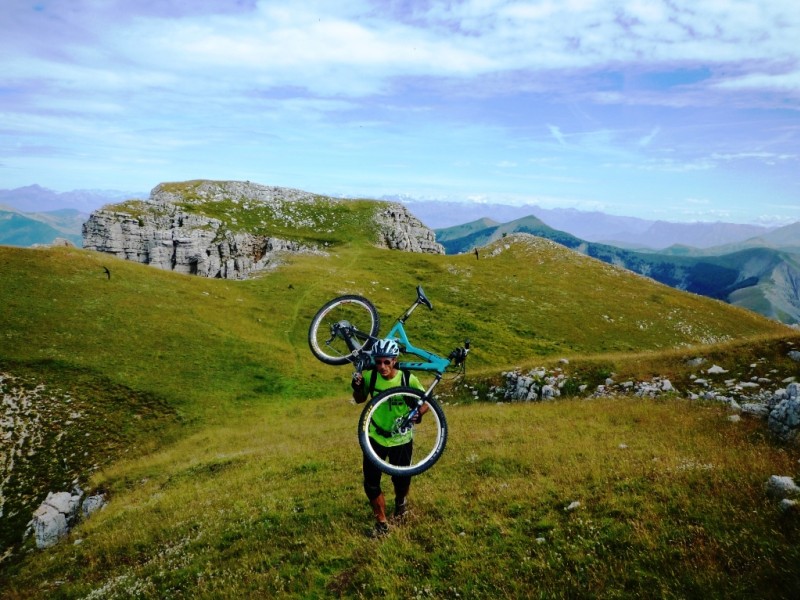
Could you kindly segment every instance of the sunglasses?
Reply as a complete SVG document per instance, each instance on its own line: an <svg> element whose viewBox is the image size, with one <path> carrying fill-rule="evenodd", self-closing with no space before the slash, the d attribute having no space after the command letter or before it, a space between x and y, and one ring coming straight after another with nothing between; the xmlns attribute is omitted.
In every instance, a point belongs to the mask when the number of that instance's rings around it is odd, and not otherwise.
<svg viewBox="0 0 800 600"><path fill-rule="evenodd" d="M375 362L376 365L391 365L394 359L376 359Z"/></svg>

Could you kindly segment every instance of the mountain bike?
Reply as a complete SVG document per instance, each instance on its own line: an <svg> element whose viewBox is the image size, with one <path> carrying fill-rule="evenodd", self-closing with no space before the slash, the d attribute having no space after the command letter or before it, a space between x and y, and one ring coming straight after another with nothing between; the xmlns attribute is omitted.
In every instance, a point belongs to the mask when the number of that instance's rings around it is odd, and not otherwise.
<svg viewBox="0 0 800 600"><path fill-rule="evenodd" d="M424 392L412 387L402 386L383 391L367 402L358 423L358 441L367 459L382 471L390 475L410 476L425 472L439 459L446 446L448 430L445 414L432 393L446 372L456 371L463 375L470 344L466 339L464 346L455 348L446 358L411 344L404 327L405 323L418 306L423 305L433 309L421 286L417 286L417 297L413 304L398 318L385 337L395 339L401 350L401 359L408 355L422 360L399 360L397 369L421 371L433 374L434 380ZM354 364L357 373L374 366L371 348L378 339L377 335L380 327L380 317L375 307L368 299L358 295L342 295L328 302L318 311L311 321L308 338L310 348L315 357L324 363L336 366ZM369 429L376 411L387 404L406 408L396 420L388 435L405 435L409 430L413 431L413 456L409 466L393 465L376 453L369 441ZM428 410L421 410L427 404Z"/></svg>

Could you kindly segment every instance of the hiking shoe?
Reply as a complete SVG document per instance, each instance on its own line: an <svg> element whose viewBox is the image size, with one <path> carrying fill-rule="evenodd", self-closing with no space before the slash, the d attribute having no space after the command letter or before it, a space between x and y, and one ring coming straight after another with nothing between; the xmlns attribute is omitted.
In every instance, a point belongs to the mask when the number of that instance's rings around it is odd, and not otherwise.
<svg viewBox="0 0 800 600"><path fill-rule="evenodd" d="M371 533L371 537L375 538L379 538L384 536L389 533L389 526L387 522L383 522L377 521L375 524L374 528Z"/></svg>
<svg viewBox="0 0 800 600"><path fill-rule="evenodd" d="M401 502L396 504L394 509L393 520L398 521L403 521L407 515L408 509L408 504L405 499Z"/></svg>

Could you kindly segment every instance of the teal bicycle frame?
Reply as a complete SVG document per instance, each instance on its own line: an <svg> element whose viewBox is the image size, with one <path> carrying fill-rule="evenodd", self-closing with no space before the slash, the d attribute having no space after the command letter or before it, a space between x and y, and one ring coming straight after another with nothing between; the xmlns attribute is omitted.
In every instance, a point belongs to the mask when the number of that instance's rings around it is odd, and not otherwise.
<svg viewBox="0 0 800 600"><path fill-rule="evenodd" d="M425 295L423 289L418 285L417 290L418 298L396 322L384 338L396 340L403 353L421 358L425 362L415 361L398 361L398 368L403 369L421 371L433 373L435 379L426 391L424 396L429 396L440 381L444 373L454 359L457 364L462 364L469 350L469 341L465 341L465 348L461 349L464 354L458 354L459 349L453 351L450 356L446 358L421 348L414 346L410 341L404 329L404 323L421 303L432 309L432 305Z"/></svg>
<svg viewBox="0 0 800 600"><path fill-rule="evenodd" d="M393 339L397 342L406 354L410 354L423 359L427 362L407 361L399 361L398 366L405 369L432 372L443 374L450 364L450 359L442 357L436 354L412 345L404 329L402 322L397 322L385 337Z"/></svg>

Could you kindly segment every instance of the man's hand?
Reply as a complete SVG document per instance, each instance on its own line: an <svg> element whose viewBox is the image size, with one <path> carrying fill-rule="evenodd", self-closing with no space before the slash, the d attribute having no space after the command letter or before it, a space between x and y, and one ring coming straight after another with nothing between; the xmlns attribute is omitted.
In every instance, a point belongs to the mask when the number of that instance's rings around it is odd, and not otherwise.
<svg viewBox="0 0 800 600"><path fill-rule="evenodd" d="M363 376L361 372L354 372L353 377L352 375L351 385L354 390L356 390L362 387L364 382Z"/></svg>
<svg viewBox="0 0 800 600"><path fill-rule="evenodd" d="M417 424L421 422L423 415L430 410L430 406L426 403L420 407L420 408L418 412L415 416L413 420L413 422Z"/></svg>
<svg viewBox="0 0 800 600"><path fill-rule="evenodd" d="M353 399L359 404L367 400L367 393L364 386L364 379L361 372L358 371L353 374L351 382L351 386L353 390Z"/></svg>

